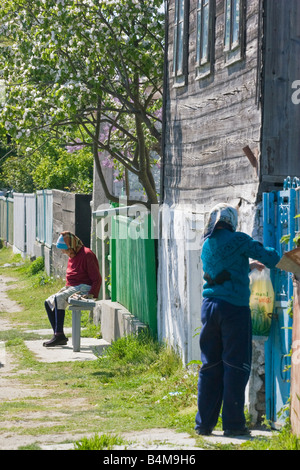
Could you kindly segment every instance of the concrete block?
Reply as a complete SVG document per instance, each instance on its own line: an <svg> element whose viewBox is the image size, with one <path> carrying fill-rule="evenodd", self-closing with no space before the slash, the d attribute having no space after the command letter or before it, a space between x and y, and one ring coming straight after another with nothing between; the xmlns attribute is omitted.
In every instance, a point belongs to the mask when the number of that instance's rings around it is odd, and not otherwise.
<svg viewBox="0 0 300 470"><path fill-rule="evenodd" d="M253 425L261 424L264 415L266 410L265 405L265 356L264 347L267 337L253 336L252 347L252 364L250 377L247 385L245 397L246 397L246 403L251 419Z"/></svg>
<svg viewBox="0 0 300 470"><path fill-rule="evenodd" d="M101 324L102 306L102 300L98 301L96 301L96 305L93 310L93 323L98 326L100 324Z"/></svg>
<svg viewBox="0 0 300 470"><path fill-rule="evenodd" d="M101 328L102 338L110 343L116 339L116 330L115 326L116 322L116 311L120 308L120 304L107 300L109 301L103 301L102 305L101 320Z"/></svg>
<svg viewBox="0 0 300 470"><path fill-rule="evenodd" d="M117 312L117 329L119 333L119 337L122 337L128 335L132 333L131 328L130 326L135 317L127 310L123 308Z"/></svg>
<svg viewBox="0 0 300 470"><path fill-rule="evenodd" d="M34 248L34 255L36 258L39 257L43 257L44 255L44 244L37 241L35 241Z"/></svg>
<svg viewBox="0 0 300 470"><path fill-rule="evenodd" d="M45 244L44 249L44 260L45 270L48 276L50 276L52 273L52 248L48 247Z"/></svg>
<svg viewBox="0 0 300 470"><path fill-rule="evenodd" d="M111 342L116 340L119 338L132 334L136 334L148 326L141 322L123 306L117 302L113 302L109 300L103 300L98 302L94 310L94 317L101 318L101 328L102 338L106 341Z"/></svg>
<svg viewBox="0 0 300 470"><path fill-rule="evenodd" d="M75 195L71 193L68 193L64 192L62 196L62 205L64 209L64 211L69 211L73 213L75 212Z"/></svg>

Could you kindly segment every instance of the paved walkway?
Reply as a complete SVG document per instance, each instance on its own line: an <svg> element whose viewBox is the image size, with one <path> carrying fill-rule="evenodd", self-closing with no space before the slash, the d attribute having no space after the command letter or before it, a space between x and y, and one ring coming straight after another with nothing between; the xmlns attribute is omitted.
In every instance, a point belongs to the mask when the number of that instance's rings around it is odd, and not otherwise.
<svg viewBox="0 0 300 470"><path fill-rule="evenodd" d="M81 346L79 352L73 352L72 341L71 336L67 344L68 345L50 348L45 348L43 345L43 340L25 341L26 346L34 353L39 361L52 363L53 362L83 361L94 360L109 346L109 343L102 339L88 338L81 337ZM26 330L26 332L36 333L42 336L45 336L45 341L51 338L53 334L52 330L48 330ZM66 328L65 333L68 337L71 333L71 328Z"/></svg>

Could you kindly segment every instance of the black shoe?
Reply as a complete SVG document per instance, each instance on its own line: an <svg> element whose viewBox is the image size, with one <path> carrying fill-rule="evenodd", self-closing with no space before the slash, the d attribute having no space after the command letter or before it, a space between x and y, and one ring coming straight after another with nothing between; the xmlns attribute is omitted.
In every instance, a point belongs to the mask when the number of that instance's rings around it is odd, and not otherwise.
<svg viewBox="0 0 300 470"><path fill-rule="evenodd" d="M250 436L251 434L248 428L247 427L243 427L245 428L234 430L224 430L224 436L227 437L233 437L246 436L246 435Z"/></svg>
<svg viewBox="0 0 300 470"><path fill-rule="evenodd" d="M208 429L204 428L196 428L195 431L197 435L209 436L210 435L212 431Z"/></svg>
<svg viewBox="0 0 300 470"><path fill-rule="evenodd" d="M43 346L46 347L53 347L61 345L66 345L68 341L68 338L63 334L61 335L55 335L48 341L43 343Z"/></svg>

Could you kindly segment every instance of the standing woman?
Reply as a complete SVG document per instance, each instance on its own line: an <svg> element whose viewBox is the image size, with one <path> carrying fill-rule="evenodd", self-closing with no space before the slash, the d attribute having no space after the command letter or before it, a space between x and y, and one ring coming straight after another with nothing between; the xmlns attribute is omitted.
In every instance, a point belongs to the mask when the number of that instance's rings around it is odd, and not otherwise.
<svg viewBox="0 0 300 470"><path fill-rule="evenodd" d="M80 239L70 232L66 231L60 234L56 246L69 256L66 272L66 286L56 293L50 296L45 302L45 306L48 317L53 330L54 334L51 340L43 343L43 346L50 347L67 344L68 339L64 333L64 326L65 310L68 304L68 298L74 293L79 292L84 296L88 298L98 298L102 280L99 269L98 261L95 255L89 248L85 247Z"/></svg>
<svg viewBox="0 0 300 470"><path fill-rule="evenodd" d="M241 232L236 232L238 220L238 213L235 208L227 204L219 204L211 210L204 232L204 242L201 255L204 275L203 298L201 313L202 327L200 335L200 345L202 365L199 373L198 390L198 410L195 429L198 435L209 435L217 423L222 404L222 420L224 435L240 435L248 433L244 414L245 390L249 377L251 368L252 346L252 335L251 314L249 306L250 293L249 282L249 270L255 268L262 269L266 266L273 269L281 258L274 248L264 248L262 244ZM256 260L249 264L249 258Z"/></svg>

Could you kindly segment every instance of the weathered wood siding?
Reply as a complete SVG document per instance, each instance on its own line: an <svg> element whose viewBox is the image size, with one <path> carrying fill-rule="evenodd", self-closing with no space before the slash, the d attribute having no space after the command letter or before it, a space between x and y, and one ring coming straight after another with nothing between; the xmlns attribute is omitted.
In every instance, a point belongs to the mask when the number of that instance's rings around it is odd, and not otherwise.
<svg viewBox="0 0 300 470"><path fill-rule="evenodd" d="M160 220L162 237L159 241L159 256L158 323L159 337L178 347L186 361L198 358L195 330L199 323L201 298L201 283L200 242L192 248L188 242L193 233L201 236L206 214L214 204L224 201L235 204L240 197L243 201L240 211L239 229L262 241L261 192L275 189L277 184L282 188L283 182L288 175L300 177L300 145L299 118L300 106L292 103L292 82L300 79L300 52L300 33L300 0L245 0L244 54L239 61L230 65L225 61L224 38L225 0L216 0L214 15L214 59L211 74L200 79L196 78L196 30L197 0L187 0L189 27L186 43L188 47L186 82L178 84L173 76L173 45L175 0L168 0L167 74L165 92L166 116L164 142L163 181L163 203ZM242 149L247 146L259 157L258 171L252 167Z"/></svg>
<svg viewBox="0 0 300 470"><path fill-rule="evenodd" d="M247 0L245 51L244 59L230 66L225 63L224 46L224 0L216 0L215 21L215 56L213 72L210 76L199 80L196 79L195 57L196 53L196 0L190 0L188 77L187 86L175 87L172 75L174 4L172 0L169 7L169 26L168 51L169 57L167 99L167 132L166 136L164 185L166 202L185 202L195 200L210 204L213 199L217 200L242 196L253 199L258 179L256 172L245 156L242 149L247 145L254 151L259 151L261 122L261 112L258 105L259 77L257 70L259 55L260 16L259 14L260 0Z"/></svg>
<svg viewBox="0 0 300 470"><path fill-rule="evenodd" d="M277 181L281 184L286 176L300 176L300 134L299 130L300 116L300 104L293 103L292 96L295 91L292 87L294 81L300 80L300 0L265 0L265 49L264 72L264 109L262 151L263 155L262 174L263 180L267 182Z"/></svg>

